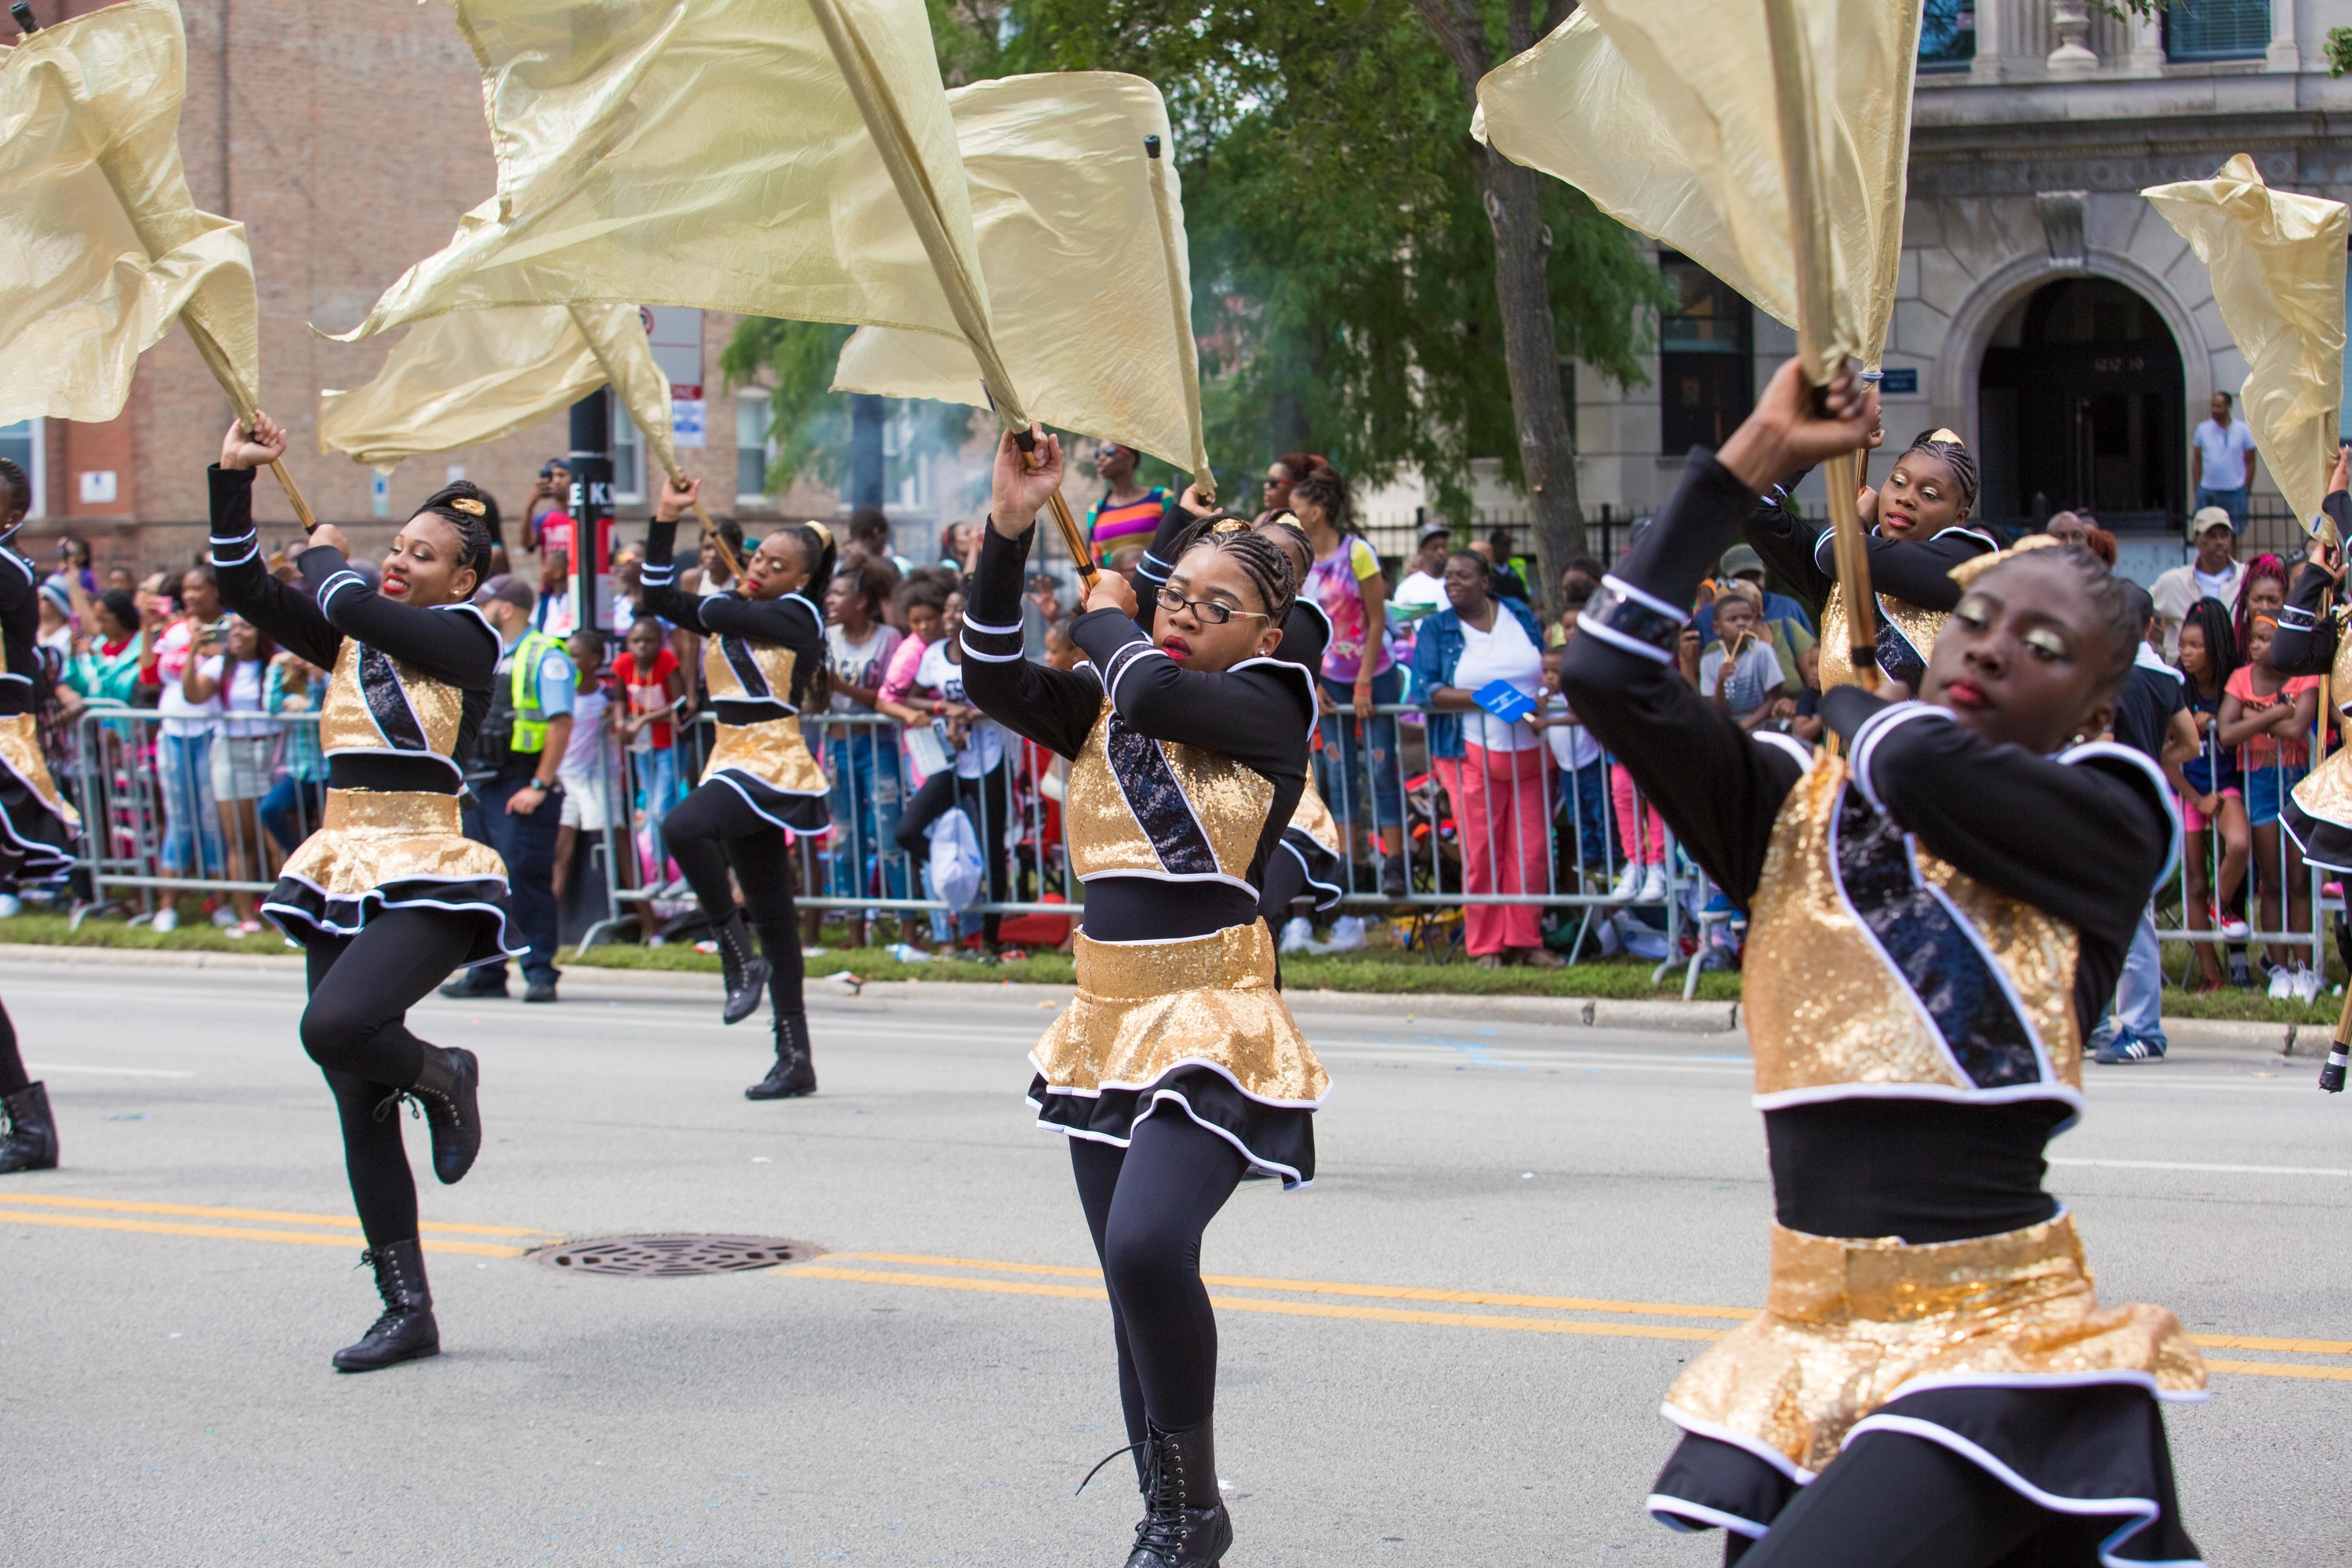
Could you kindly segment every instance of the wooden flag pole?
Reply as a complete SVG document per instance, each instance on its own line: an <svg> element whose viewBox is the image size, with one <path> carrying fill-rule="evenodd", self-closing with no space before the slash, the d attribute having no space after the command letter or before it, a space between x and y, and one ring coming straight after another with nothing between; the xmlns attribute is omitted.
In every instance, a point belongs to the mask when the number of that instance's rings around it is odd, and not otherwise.
<svg viewBox="0 0 2352 1568"><path fill-rule="evenodd" d="M1214 477L1206 468L1197 357L1184 353L1192 329L1177 289L1180 258L1174 227L1174 216L1166 191L1166 175L1160 138L1156 134L1144 137L1153 202L1162 245L1179 363L1186 399L1190 433L1202 458L1201 471L1193 476L1195 488L1205 500L1214 504L1216 494Z"/></svg>
<svg viewBox="0 0 2352 1568"><path fill-rule="evenodd" d="M1081 575L1085 589L1091 593L1099 574L1093 563L1091 552L1058 488L1047 497L1048 507ZM1017 429L1013 432L1013 438L1031 472L1039 467L1034 432L1027 429Z"/></svg>

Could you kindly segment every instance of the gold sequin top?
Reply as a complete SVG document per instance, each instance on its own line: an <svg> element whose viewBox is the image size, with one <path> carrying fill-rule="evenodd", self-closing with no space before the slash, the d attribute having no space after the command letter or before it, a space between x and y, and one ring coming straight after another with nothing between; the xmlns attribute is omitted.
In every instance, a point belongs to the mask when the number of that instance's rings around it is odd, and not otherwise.
<svg viewBox="0 0 2352 1568"><path fill-rule="evenodd" d="M319 742L325 755L374 755L398 757L428 757L448 764L454 779L460 768L457 757L465 699L465 692L351 637L345 637L338 652L320 713Z"/></svg>
<svg viewBox="0 0 2352 1568"><path fill-rule="evenodd" d="M1783 801L1751 910L1751 933L1744 964L1745 1019L1754 1051L1757 1100L1763 1109L1857 1097L1925 1098L1964 1103L2055 1099L2080 1109L2080 1041L2073 990L2080 942L2074 927L2028 904L1984 887L1919 847L1866 797L1842 758L1822 756Z"/></svg>
<svg viewBox="0 0 2352 1568"><path fill-rule="evenodd" d="M1275 781L1232 758L1198 746L1150 739L1126 724L1105 696L1096 722L1069 772L1065 810L1073 869L1082 880L1112 874L1173 882L1216 881L1257 892L1248 877L1276 794Z"/></svg>

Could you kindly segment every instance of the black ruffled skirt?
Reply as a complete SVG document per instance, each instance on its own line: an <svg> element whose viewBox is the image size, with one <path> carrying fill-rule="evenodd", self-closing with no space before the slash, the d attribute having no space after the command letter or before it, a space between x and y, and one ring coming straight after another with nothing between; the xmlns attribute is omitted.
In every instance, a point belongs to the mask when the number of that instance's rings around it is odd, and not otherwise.
<svg viewBox="0 0 2352 1568"><path fill-rule="evenodd" d="M41 880L65 876L74 865L73 847L78 835L77 827L53 810L47 800L13 772L0 767L0 876L28 880Z"/></svg>
<svg viewBox="0 0 2352 1568"><path fill-rule="evenodd" d="M2198 1565L2202 1557L2179 1520L2172 1467L2158 1400L2144 1386L2108 1382L2086 1386L1946 1386L1897 1396L1854 1426L1847 1444L1871 1432L1895 1432L1937 1444L1971 1462L2052 1515L2053 1530L2083 1539L2080 1568L2132 1568L2138 1564ZM1719 1527L1759 1541L1801 1489L1795 1475L1742 1446L1694 1433L1685 1436L1660 1474L1647 1506L1658 1521L1683 1531Z"/></svg>
<svg viewBox="0 0 2352 1568"><path fill-rule="evenodd" d="M1229 1078L1211 1068L1191 1063L1174 1068L1144 1089L1103 1089L1088 1091L1052 1088L1041 1074L1034 1078L1026 1099L1039 1113L1039 1128L1125 1148L1136 1125L1153 1113L1181 1113L1234 1145L1249 1162L1252 1173L1279 1177L1286 1190L1309 1184L1315 1174L1314 1112L1305 1109L1270 1105L1244 1094Z"/></svg>

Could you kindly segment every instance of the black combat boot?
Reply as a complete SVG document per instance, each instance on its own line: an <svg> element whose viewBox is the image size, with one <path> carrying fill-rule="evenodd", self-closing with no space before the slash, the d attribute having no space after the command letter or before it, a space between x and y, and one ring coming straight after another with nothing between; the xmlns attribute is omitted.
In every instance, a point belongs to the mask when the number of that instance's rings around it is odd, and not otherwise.
<svg viewBox="0 0 2352 1568"><path fill-rule="evenodd" d="M761 1100L812 1095L817 1088L807 1021L804 1013L777 1014L774 1024L777 1059L762 1081L744 1090L747 1100Z"/></svg>
<svg viewBox="0 0 2352 1568"><path fill-rule="evenodd" d="M0 1173L57 1168L59 1156L58 1135L43 1082L34 1082L14 1094L0 1098Z"/></svg>
<svg viewBox="0 0 2352 1568"><path fill-rule="evenodd" d="M475 1054L465 1048L425 1046L420 1075L408 1092L423 1105L430 1131L436 1176L445 1184L452 1184L464 1178L478 1153L482 1138L478 1102L478 1064Z"/></svg>
<svg viewBox="0 0 2352 1568"><path fill-rule="evenodd" d="M1216 1568L1234 1541L1230 1517L1221 1499L1214 1465L1212 1424L1205 1422L1185 1431L1169 1432L1149 1424L1144 1447L1143 1493L1148 1512L1137 1527L1136 1544L1124 1568Z"/></svg>
<svg viewBox="0 0 2352 1568"><path fill-rule="evenodd" d="M772 970L768 960L755 952L751 937L740 910L714 927L714 935L722 961L726 993L722 1016L725 1025L736 1024L758 1010L764 997Z"/></svg>
<svg viewBox="0 0 2352 1568"><path fill-rule="evenodd" d="M336 1352L331 1363L340 1373L376 1371L409 1360L438 1354L440 1347L418 1240L412 1239L380 1246L362 1255L364 1261L373 1265L384 1310L360 1342Z"/></svg>

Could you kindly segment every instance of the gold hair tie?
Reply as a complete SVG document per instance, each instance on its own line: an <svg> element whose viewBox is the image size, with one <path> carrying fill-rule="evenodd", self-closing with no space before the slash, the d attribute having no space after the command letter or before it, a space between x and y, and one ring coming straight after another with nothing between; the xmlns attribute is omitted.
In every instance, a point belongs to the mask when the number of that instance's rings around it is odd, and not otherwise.
<svg viewBox="0 0 2352 1568"><path fill-rule="evenodd" d="M484 503L478 500L461 497L451 500L447 504L456 510L478 518L485 517L487 510Z"/></svg>
<svg viewBox="0 0 2352 1568"><path fill-rule="evenodd" d="M1939 427L1926 438L1930 442L1965 447L1965 443L1961 437L1948 427Z"/></svg>
<svg viewBox="0 0 2352 1568"><path fill-rule="evenodd" d="M2010 549L1989 552L1962 562L1948 570L1947 575L1965 589L1987 572L2021 555L2037 550L2061 547L2062 542L2048 534L2033 534L2022 537Z"/></svg>
<svg viewBox="0 0 2352 1568"><path fill-rule="evenodd" d="M823 546L830 548L834 543L834 536L828 526L822 522L814 520L809 520L803 525L818 535Z"/></svg>
<svg viewBox="0 0 2352 1568"><path fill-rule="evenodd" d="M1242 531L1248 526L1238 519L1229 517L1219 521L1211 527L1211 534L1223 535Z"/></svg>

